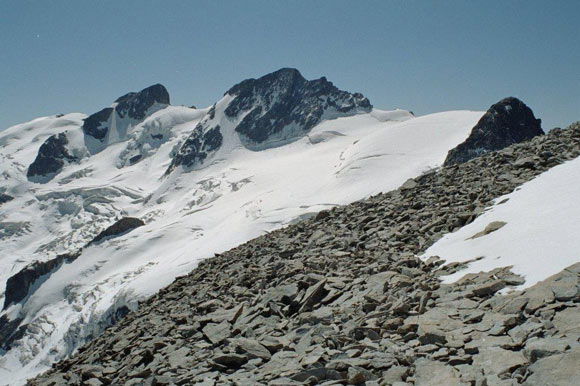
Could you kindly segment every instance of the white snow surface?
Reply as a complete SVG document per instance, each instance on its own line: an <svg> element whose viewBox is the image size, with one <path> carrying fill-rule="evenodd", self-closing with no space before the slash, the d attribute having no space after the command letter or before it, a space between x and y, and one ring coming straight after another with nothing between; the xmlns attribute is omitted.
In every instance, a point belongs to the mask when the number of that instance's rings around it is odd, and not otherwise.
<svg viewBox="0 0 580 386"><path fill-rule="evenodd" d="M484 112L453 111L415 117L401 110L390 112L374 110L370 113L323 121L306 136L283 146L257 151L247 150L232 133L224 132L224 147L201 167L188 173L179 167L167 177L163 176L174 153L208 110L170 106L153 114L140 124L129 128L125 140L110 145L98 153L66 166L54 179L45 184L31 183L26 178L26 171L44 140L50 135L67 130L69 137L75 137L85 116L80 114L41 118L0 132L0 190L16 198L0 207L0 305L4 303L5 281L34 260L46 261L61 253L75 251L120 217L130 216L142 218L147 224L122 236L89 246L75 262L66 264L46 279L24 304L13 305L3 313L13 318L20 314L29 327L24 337L0 358L0 385L16 385L49 368L51 363L69 355L80 345L101 332L109 315L122 305L134 308L136 304L194 268L200 260L229 249L260 235L283 226L302 216L338 205L344 205L380 192L395 189L408 179L441 165L450 149L465 140ZM132 166L127 160L137 152L144 156ZM152 139L151 134L163 134L163 140Z"/></svg>
<svg viewBox="0 0 580 386"><path fill-rule="evenodd" d="M439 256L448 264L452 262L463 262L480 257L484 259L470 263L467 268L444 278L446 282L451 283L470 273L486 272L499 267L511 266L514 273L523 275L526 281L519 289L527 288L559 272L565 268L580 261L580 205L574 205L580 195L580 157L553 168L524 184L511 193L496 199L495 204L473 222L452 233L446 235L428 249L421 257ZM504 221L506 225L487 235L472 239L473 235L485 229L487 225L494 221Z"/></svg>

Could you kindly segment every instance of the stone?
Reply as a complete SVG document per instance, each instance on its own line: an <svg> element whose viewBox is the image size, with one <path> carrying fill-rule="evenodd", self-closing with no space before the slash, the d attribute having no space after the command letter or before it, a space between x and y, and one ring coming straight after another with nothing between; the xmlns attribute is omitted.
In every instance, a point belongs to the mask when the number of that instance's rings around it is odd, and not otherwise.
<svg viewBox="0 0 580 386"><path fill-rule="evenodd" d="M527 386L542 386L547 385L570 386L576 386L580 377L580 366L577 365L580 363L580 346L565 353L553 355L539 360L530 366L528 370L531 374L523 384Z"/></svg>
<svg viewBox="0 0 580 386"><path fill-rule="evenodd" d="M516 160L513 165L517 168L532 168L535 166L535 162L533 158L531 157L523 157Z"/></svg>
<svg viewBox="0 0 580 386"><path fill-rule="evenodd" d="M201 330L205 336L211 343L215 344L219 344L230 336L231 332L231 326L228 322L224 321L218 324L214 323L209 323Z"/></svg>
<svg viewBox="0 0 580 386"><path fill-rule="evenodd" d="M406 377L409 372L409 368L402 366L393 366L387 370L382 372L381 379L388 384L393 384L396 382L402 382Z"/></svg>
<svg viewBox="0 0 580 386"><path fill-rule="evenodd" d="M465 364L471 364L472 362L472 356L470 355L457 355L453 356L450 356L447 361L449 365L454 366Z"/></svg>
<svg viewBox="0 0 580 386"><path fill-rule="evenodd" d="M415 384L425 386L438 386L442 385L451 386L457 385L458 386L463 385L460 379L459 372L452 367L439 362L426 359L419 359L414 362L415 370Z"/></svg>
<svg viewBox="0 0 580 386"><path fill-rule="evenodd" d="M552 322L559 335L580 335L580 306L573 306L575 307L570 307L556 313L553 318Z"/></svg>
<svg viewBox="0 0 580 386"><path fill-rule="evenodd" d="M533 314L540 308L547 304L551 304L555 301L555 297L553 292L548 286L544 285L546 283L539 283L534 286L524 291L523 295L529 299L525 307L525 311L529 314Z"/></svg>
<svg viewBox="0 0 580 386"><path fill-rule="evenodd" d="M474 239L487 235L500 229L508 223L501 221L494 221L490 223L489 223L483 231L477 233L470 238L470 239Z"/></svg>
<svg viewBox="0 0 580 386"><path fill-rule="evenodd" d="M327 210L322 210L324 211L320 211L315 217L316 222L317 221L321 221L329 217L330 217L330 212Z"/></svg>
<svg viewBox="0 0 580 386"><path fill-rule="evenodd" d="M348 370L348 383L352 385L360 385L365 383L366 379L364 373L358 369L354 367L350 367Z"/></svg>
<svg viewBox="0 0 580 386"><path fill-rule="evenodd" d="M570 347L569 343L565 340L560 339L542 338L532 338L527 341L525 347L523 351L525 356L533 363L540 359L553 355L562 353L569 349Z"/></svg>
<svg viewBox="0 0 580 386"><path fill-rule="evenodd" d="M498 279L491 282L484 283L477 286L471 291L475 296L482 297L492 295L506 286L505 281Z"/></svg>
<svg viewBox="0 0 580 386"><path fill-rule="evenodd" d="M224 366L228 368L239 368L248 361L248 357L245 355L229 353L227 354L223 354L213 357L212 360L216 363L220 365Z"/></svg>
<svg viewBox="0 0 580 386"><path fill-rule="evenodd" d="M520 367L528 364L528 361L521 352L516 352L502 349L502 348L493 346L489 347L481 347L479 350L479 354L473 356L473 366L481 369L484 375L496 375L501 377L511 373L514 370Z"/></svg>
<svg viewBox="0 0 580 386"><path fill-rule="evenodd" d="M271 359L271 355L269 350L257 341L253 339L243 338L236 338L234 339L230 339L230 343L237 347L237 349L243 353L247 354L248 358L259 358L263 359L267 361Z"/></svg>
<svg viewBox="0 0 580 386"><path fill-rule="evenodd" d="M399 188L402 190L408 190L416 188L418 185L414 179L410 178Z"/></svg>
<svg viewBox="0 0 580 386"><path fill-rule="evenodd" d="M522 311L527 304L530 299L521 295L516 297L511 298L507 297L508 298L502 298L502 302L494 307L495 310L504 314L517 314Z"/></svg>
<svg viewBox="0 0 580 386"><path fill-rule="evenodd" d="M568 275L559 277L552 282L550 286L554 294L556 300L565 302L579 298L580 293L578 276L574 275Z"/></svg>
<svg viewBox="0 0 580 386"><path fill-rule="evenodd" d="M468 324L480 322L483 318L485 314L483 311L478 310L464 316L463 321L463 322Z"/></svg>
<svg viewBox="0 0 580 386"><path fill-rule="evenodd" d="M269 289L266 293L264 297L264 302L273 301L289 305L296 297L299 291L298 286L294 283L285 285L279 286Z"/></svg>
<svg viewBox="0 0 580 386"><path fill-rule="evenodd" d="M89 386L100 386L105 384L102 382L97 378L93 378L88 380L87 380L82 384Z"/></svg>
<svg viewBox="0 0 580 386"><path fill-rule="evenodd" d="M304 312L312 310L313 306L320 302L329 292L325 289L326 280L323 280L318 283L314 285L309 287L300 305L299 312Z"/></svg>

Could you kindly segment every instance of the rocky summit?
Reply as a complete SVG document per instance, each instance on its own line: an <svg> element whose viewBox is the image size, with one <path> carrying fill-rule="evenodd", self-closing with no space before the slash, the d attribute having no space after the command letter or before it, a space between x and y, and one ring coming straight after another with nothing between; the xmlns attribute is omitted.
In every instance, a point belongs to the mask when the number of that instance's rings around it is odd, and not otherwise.
<svg viewBox="0 0 580 386"><path fill-rule="evenodd" d="M115 100L113 105L87 117L84 121L82 128L85 144L91 154L101 151L109 144L125 139L128 129L153 113L168 106L170 102L169 94L164 86L160 84L156 84L137 92L131 92L126 94Z"/></svg>
<svg viewBox="0 0 580 386"><path fill-rule="evenodd" d="M214 104L181 147L167 171L167 175L178 166L192 167L201 164L211 153L215 153L224 143L224 137L234 133L243 145L254 150L280 145L304 136L324 118L329 119L371 111L372 107L368 99L359 93L351 93L340 90L324 77L314 80L306 80L297 69L284 68L256 79L247 79L229 89L222 100Z"/></svg>
<svg viewBox="0 0 580 386"><path fill-rule="evenodd" d="M164 86L160 84L156 84L137 92L130 92L116 99L112 107L105 108L96 113L91 115L85 119L82 129L85 135L90 136L101 141L104 141L112 127L113 113L116 113L118 119L128 118L134 121L141 121L152 112L151 110L155 105L164 106L168 105L170 102L169 94Z"/></svg>
<svg viewBox="0 0 580 386"><path fill-rule="evenodd" d="M341 114L347 114L362 111L368 112L372 107L368 99L358 92L353 94L338 89L324 77L310 81L306 80L297 69L285 68L257 79L248 79L232 87L226 94L235 97L225 110L226 116L233 118L238 116L242 112L248 112L234 130L249 140L260 143L269 139L273 135L281 133L287 126L294 124L298 126L300 130L307 131L319 123L324 113Z"/></svg>
<svg viewBox="0 0 580 386"><path fill-rule="evenodd" d="M464 162L474 158L486 152L500 150L512 144L527 140L536 136L545 134L541 128L541 119L536 119L531 109L518 99L513 97L508 97L491 106L473 129L469 137L455 148L449 151L448 155L444 163L447 166Z"/></svg>
<svg viewBox="0 0 580 386"><path fill-rule="evenodd" d="M51 180L60 173L65 165L71 163L76 163L103 150L111 144L126 140L130 129L155 112L169 106L169 95L164 86L157 84L136 92L131 92L117 99L112 106L103 109L83 119L82 127L68 130L49 136L40 147L35 159L28 168L26 173L28 180L38 183L45 183Z"/></svg>
<svg viewBox="0 0 580 386"><path fill-rule="evenodd" d="M194 271L159 292L68 359L55 364L49 372L29 381L29 385L393 385L576 385L580 375L580 266L576 264L525 290L509 291L525 281L505 267L466 276L449 285L440 280L462 268L461 263L445 264L437 255L422 259L417 257L444 234L474 222L494 200L553 167L580 156L580 123L461 163L429 172L404 183L399 189L347 205L326 210L306 220L269 233L201 262ZM495 223L475 234L477 240L499 231L505 224Z"/></svg>

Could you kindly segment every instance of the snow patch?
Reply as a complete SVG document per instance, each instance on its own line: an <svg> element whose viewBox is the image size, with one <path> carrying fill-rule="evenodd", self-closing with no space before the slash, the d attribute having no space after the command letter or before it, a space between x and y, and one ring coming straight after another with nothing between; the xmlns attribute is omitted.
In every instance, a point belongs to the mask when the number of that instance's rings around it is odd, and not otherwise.
<svg viewBox="0 0 580 386"><path fill-rule="evenodd" d="M569 204L577 201L580 191L580 157L555 167L524 184L517 190L495 200L495 204L473 222L452 233L446 235L427 250L422 257L438 256L448 262L464 262L480 256L485 258L469 264L468 268L446 277L444 282L451 283L467 274L491 270L498 267L511 266L514 273L524 276L526 282L520 288L527 288L575 263L580 262L580 237L574 237L580 227L580 206ZM476 238L471 237L494 222L506 222L504 226L492 232Z"/></svg>

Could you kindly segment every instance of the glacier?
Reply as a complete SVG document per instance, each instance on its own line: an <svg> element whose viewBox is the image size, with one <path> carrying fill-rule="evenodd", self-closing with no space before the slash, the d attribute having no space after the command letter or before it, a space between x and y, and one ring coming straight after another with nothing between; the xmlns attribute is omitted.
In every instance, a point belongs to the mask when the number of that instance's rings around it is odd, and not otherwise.
<svg viewBox="0 0 580 386"><path fill-rule="evenodd" d="M347 204L384 191L395 189L408 179L440 166L449 150L466 139L471 129L484 113L479 111L451 111L416 117L403 110L386 111L375 109L345 117L326 117L301 138L277 147L265 146L259 151L245 147L227 117L222 118L221 129L225 145L194 169L181 166L166 174L176 152L212 107L198 109L170 105L153 113L140 123L128 126L126 134L98 152L66 165L60 173L45 184L26 180L26 169L45 139L60 132L77 133L81 130L83 114L44 117L0 132L1 191L15 198L0 207L0 284L33 261L46 261L61 253L72 253L84 247L79 257L46 277L24 301L10 306L1 313L8 318L22 318L20 325L27 325L23 336L0 356L0 384L24 384L26 379L49 368L52 363L68 356L115 320L120 310L137 308L139 302L193 269L200 260L229 249L253 238L330 207ZM126 234L85 247L103 229L125 216L139 217L146 224ZM78 135L71 134L71 148L83 146ZM136 164L130 161L138 152L141 156ZM0 302L4 302L5 292L2 284Z"/></svg>

